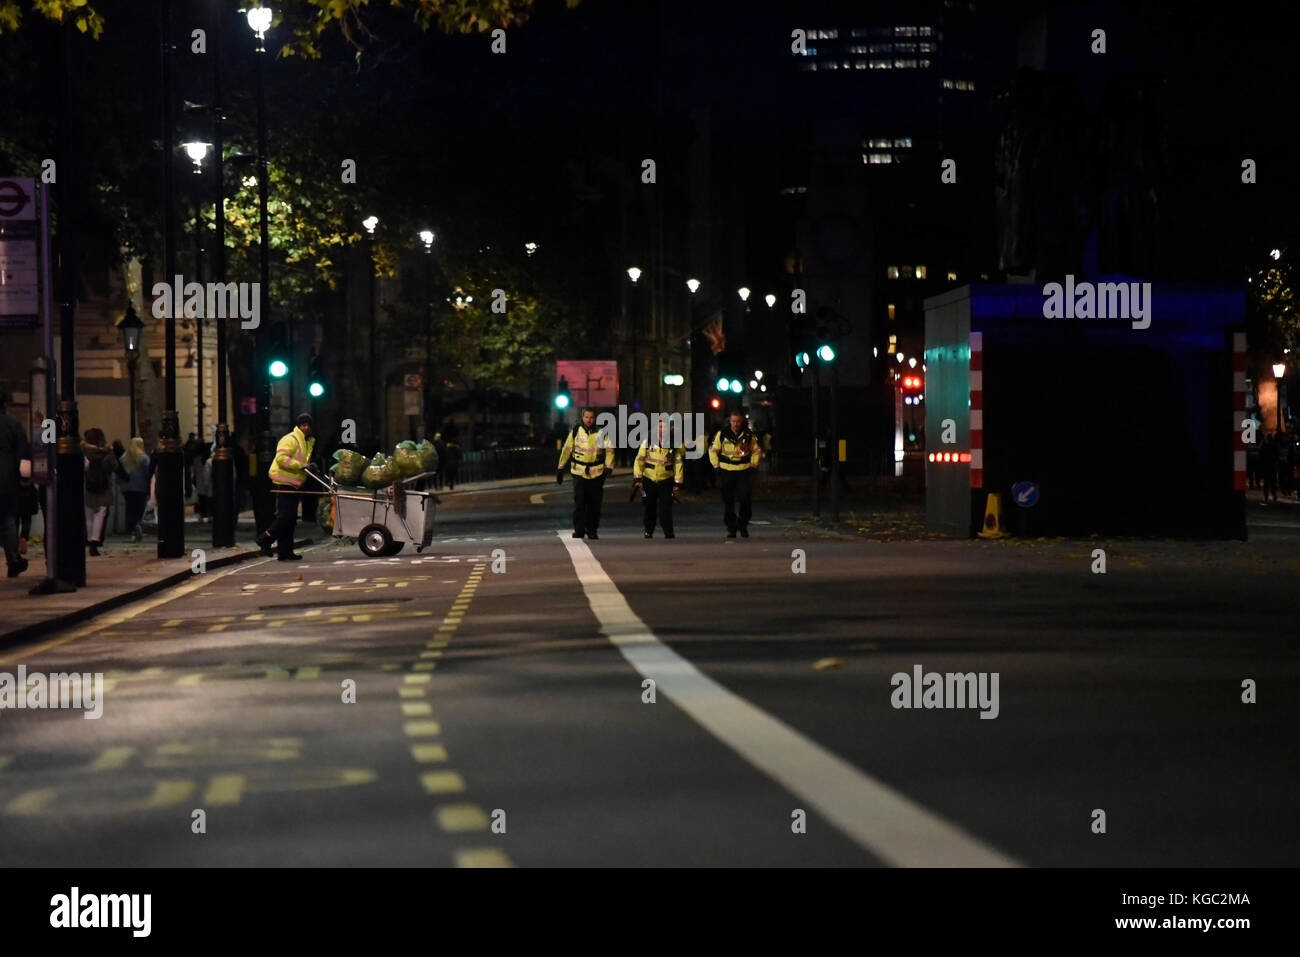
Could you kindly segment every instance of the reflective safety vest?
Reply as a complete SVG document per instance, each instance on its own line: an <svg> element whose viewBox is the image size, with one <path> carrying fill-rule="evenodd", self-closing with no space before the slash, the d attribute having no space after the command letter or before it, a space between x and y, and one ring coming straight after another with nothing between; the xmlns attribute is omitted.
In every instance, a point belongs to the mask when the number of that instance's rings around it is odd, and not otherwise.
<svg viewBox="0 0 1300 957"><path fill-rule="evenodd" d="M614 466L614 446L603 437L599 429L587 430L581 423L571 431L562 449L557 469L562 469L572 457L571 472L574 476L582 478L600 478L607 470L612 470Z"/></svg>
<svg viewBox="0 0 1300 957"><path fill-rule="evenodd" d="M649 446L643 442L635 459L633 473L635 478L644 478L649 481L658 482L672 478L676 484L684 484L684 448L663 448L657 445Z"/></svg>
<svg viewBox="0 0 1300 957"><path fill-rule="evenodd" d="M281 438L277 446L274 459L268 470L268 476L273 483L301 487L306 479L305 467L309 463L316 439L306 437L299 428L295 427L292 431Z"/></svg>
<svg viewBox="0 0 1300 957"><path fill-rule="evenodd" d="M738 471L748 469L757 469L762 455L760 444L756 436L747 428L737 435L728 427L719 431L715 436L709 450L709 458L713 467L729 471Z"/></svg>

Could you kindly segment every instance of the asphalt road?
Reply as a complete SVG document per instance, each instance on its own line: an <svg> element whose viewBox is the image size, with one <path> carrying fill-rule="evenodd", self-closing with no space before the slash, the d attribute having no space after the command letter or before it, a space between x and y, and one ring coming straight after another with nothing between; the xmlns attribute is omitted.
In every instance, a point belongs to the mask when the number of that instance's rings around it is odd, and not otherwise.
<svg viewBox="0 0 1300 957"><path fill-rule="evenodd" d="M719 503L708 497L679 506L677 540L643 540L624 479L609 488L599 542L568 538L569 484L446 495L433 548L372 561L346 543L316 545L299 564L263 560L200 576L182 587L0 657L0 671L104 673L103 718L86 721L79 710L0 710L0 866L62 865L777 866L946 865L1293 866L1299 863L1296 612L1300 525L1281 509L1253 511L1251 542L1031 541L858 541L796 523L804 505L759 503L750 540L724 540ZM986 675L985 699L957 701L946 682L931 702L965 707L899 707L901 677L920 672ZM1106 549L1106 574L1094 573L1094 548ZM1245 680L1254 681L1257 703L1242 702Z"/></svg>

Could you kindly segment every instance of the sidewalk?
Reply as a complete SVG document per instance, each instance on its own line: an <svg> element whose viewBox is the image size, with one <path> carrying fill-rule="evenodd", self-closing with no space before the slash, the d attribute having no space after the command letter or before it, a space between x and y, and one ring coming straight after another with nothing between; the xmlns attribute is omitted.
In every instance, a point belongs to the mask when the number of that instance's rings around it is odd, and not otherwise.
<svg viewBox="0 0 1300 957"><path fill-rule="evenodd" d="M3 620L0 624L0 650L42 637L194 578L192 551L202 548L207 572L261 556L261 551L252 542L254 536L252 516L246 513L236 532L236 547L214 548L211 544L211 525L188 519L185 525L185 557L170 559L158 559L156 538L147 534L139 544L126 535L108 536L97 557L86 556L86 585L71 592L34 596L28 593L47 576L39 515L32 531L37 540L28 545L29 569L17 578L0 578L0 605L3 609ZM299 523L299 533L315 534L317 540L324 535L318 528ZM313 538L297 540L295 548L312 544Z"/></svg>
<svg viewBox="0 0 1300 957"><path fill-rule="evenodd" d="M30 566L21 576L11 579L0 577L0 608L4 619L0 623L0 650L40 638L192 579L193 549L203 549L208 572L262 556L254 543L255 533L252 512L241 512L236 530L235 548L212 548L210 524L201 523L187 510L185 529L185 557L158 560L156 538L149 527L141 543L134 543L128 535L108 535L98 557L86 556L87 585L69 593L32 596L29 591L46 577L41 516L35 516L27 556ZM436 493L441 499L466 493L555 483L544 476L462 483L453 491L445 489ZM310 536L294 542L296 549L330 539L315 523L299 522L298 534Z"/></svg>

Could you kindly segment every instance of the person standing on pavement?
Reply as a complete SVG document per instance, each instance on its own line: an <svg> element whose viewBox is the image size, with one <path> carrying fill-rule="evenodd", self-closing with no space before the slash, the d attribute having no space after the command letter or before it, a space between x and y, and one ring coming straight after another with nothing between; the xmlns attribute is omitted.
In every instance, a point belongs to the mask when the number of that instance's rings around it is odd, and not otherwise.
<svg viewBox="0 0 1300 957"><path fill-rule="evenodd" d="M268 470L268 477L273 486L276 503L276 516L270 527L258 536L257 543L265 554L270 555L272 542L278 543L277 556L280 561L299 561L303 556L294 553L293 548L299 503L299 493L307 479L306 466L311 460L316 440L312 437L313 419L308 413L298 415L297 425L291 432L282 437L277 445L274 458Z"/></svg>
<svg viewBox="0 0 1300 957"><path fill-rule="evenodd" d="M572 459L571 470L574 485L573 538L597 539L605 480L613 474L615 450L613 445L595 426L596 415L594 409L584 408L581 414L581 423L573 427L562 448L557 468L557 484L563 481L565 465Z"/></svg>
<svg viewBox="0 0 1300 957"><path fill-rule="evenodd" d="M4 413L9 399L6 393L0 392L0 544L6 557L8 577L15 578L28 568L29 562L19 554L18 537L18 524L22 468L21 463L31 459L30 445L25 429L16 421Z"/></svg>
<svg viewBox="0 0 1300 957"><path fill-rule="evenodd" d="M675 492L684 485L685 448L673 447L668 434L668 425L660 420L657 427L658 435L653 443L642 442L634 463L635 484L642 489L644 495L643 518L644 538L652 539L657 517L667 539L675 538L672 509Z"/></svg>
<svg viewBox="0 0 1300 957"><path fill-rule="evenodd" d="M743 413L736 411L730 414L729 424L716 433L709 449L710 463L717 472L724 506L724 521L729 539L735 538L739 530L740 537L749 537L748 527L752 512L752 479L761 459L762 453L758 439L748 427ZM736 510L737 503L739 507L738 516Z"/></svg>
<svg viewBox="0 0 1300 957"><path fill-rule="evenodd" d="M128 476L123 488L123 494L125 505L127 531L135 542L140 542L142 538L141 523L149 493L150 457L146 453L143 437L133 437L120 463Z"/></svg>
<svg viewBox="0 0 1300 957"><path fill-rule="evenodd" d="M90 556L99 556L99 548L103 545L109 510L113 498L112 479L117 467L117 462L101 429L92 427L85 432L82 447L85 472L85 495L84 504L87 527L87 540Z"/></svg>

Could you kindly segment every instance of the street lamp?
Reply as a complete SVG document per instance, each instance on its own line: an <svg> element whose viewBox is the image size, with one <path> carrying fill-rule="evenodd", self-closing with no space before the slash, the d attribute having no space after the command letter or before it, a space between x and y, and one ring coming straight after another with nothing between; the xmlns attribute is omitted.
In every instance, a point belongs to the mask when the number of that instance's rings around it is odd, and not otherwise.
<svg viewBox="0 0 1300 957"><path fill-rule="evenodd" d="M432 371L431 348L432 302L431 276L432 270L432 248L435 236L432 230L425 229L420 232L419 236L424 245L426 254L425 283L425 352L424 375L422 383L424 400L423 405L424 431L428 434L431 417L431 381Z"/></svg>
<svg viewBox="0 0 1300 957"><path fill-rule="evenodd" d="M691 294L694 295L700 286L700 280L693 278L687 280L686 284Z"/></svg>
<svg viewBox="0 0 1300 957"><path fill-rule="evenodd" d="M128 367L129 385L129 421L130 439L137 435L136 414L136 371L140 348L141 335L144 325L139 318L132 303L128 303L125 315L118 325L122 335L123 346Z"/></svg>
<svg viewBox="0 0 1300 957"><path fill-rule="evenodd" d="M369 274L369 344L368 397L370 408L369 416L371 439L380 438L375 416L378 405L376 398L376 352L377 330L376 297L376 265L374 251L375 232L379 221L375 215L370 215L361 222L366 230L369 250L370 269Z"/></svg>
<svg viewBox="0 0 1300 957"><path fill-rule="evenodd" d="M747 302L752 290L747 287L742 286L738 290L738 294L742 302Z"/></svg>
<svg viewBox="0 0 1300 957"><path fill-rule="evenodd" d="M1272 365L1272 370L1277 381L1276 391L1277 393L1277 431L1281 434L1283 426L1282 401L1282 380L1284 376L1286 368L1285 363L1278 362Z"/></svg>
<svg viewBox="0 0 1300 957"><path fill-rule="evenodd" d="M210 144L204 142L193 141L181 144L189 158L193 161L195 166L194 175L202 175L202 164L208 153Z"/></svg>
<svg viewBox="0 0 1300 957"><path fill-rule="evenodd" d="M201 307L196 320L197 353L196 358L196 425L198 438L206 445L204 387L204 369L203 358L205 316ZM199 192L196 188L194 200L194 218L195 224L194 243L195 281L202 285L204 280L202 264L203 258L203 227ZM203 171L203 162L208 154L210 144L198 141L192 141L182 144L186 153L193 162L195 175L201 175Z"/></svg>
<svg viewBox="0 0 1300 957"><path fill-rule="evenodd" d="M634 285L636 284L642 274L642 270L635 266L628 268L627 273Z"/></svg>
<svg viewBox="0 0 1300 957"><path fill-rule="evenodd" d="M639 299L632 307L632 388L633 409L639 408L639 316ZM636 266L626 269L634 288L642 274L642 270Z"/></svg>
<svg viewBox="0 0 1300 957"><path fill-rule="evenodd" d="M767 305L769 309L773 308L776 301L776 295L769 293L764 298Z"/></svg>

